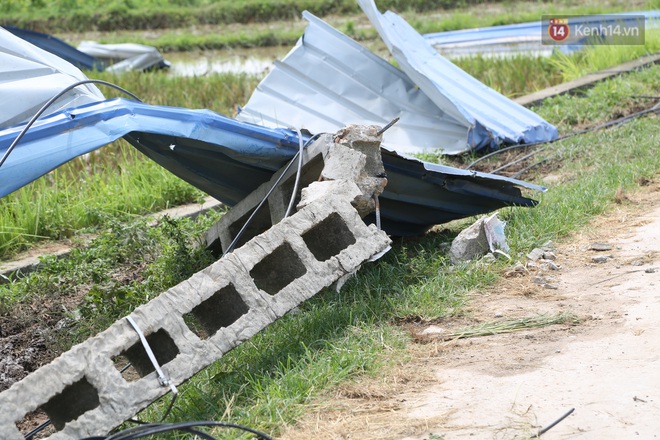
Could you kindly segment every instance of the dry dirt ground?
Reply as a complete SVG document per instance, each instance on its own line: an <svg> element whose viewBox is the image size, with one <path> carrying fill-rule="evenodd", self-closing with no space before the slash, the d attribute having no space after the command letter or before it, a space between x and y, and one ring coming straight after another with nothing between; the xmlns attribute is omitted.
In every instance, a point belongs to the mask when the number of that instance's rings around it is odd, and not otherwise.
<svg viewBox="0 0 660 440"><path fill-rule="evenodd" d="M473 292L465 315L429 327L420 325L408 328L416 342L410 350L410 357L379 378L365 378L341 388L318 404L295 426L284 431L283 439L459 439L499 439L530 438L574 408L574 412L541 436L547 439L652 439L660 436L660 182L646 182L636 194L619 194L617 206L569 240L555 245L556 263L562 269L514 271L486 292ZM544 314L571 313L579 319L579 323L554 325L511 333L448 341L443 335L453 330L480 323L534 316ZM557 289L540 286L533 281L536 276L551 277L543 280ZM594 243L607 244L612 249L604 251L590 249Z"/></svg>

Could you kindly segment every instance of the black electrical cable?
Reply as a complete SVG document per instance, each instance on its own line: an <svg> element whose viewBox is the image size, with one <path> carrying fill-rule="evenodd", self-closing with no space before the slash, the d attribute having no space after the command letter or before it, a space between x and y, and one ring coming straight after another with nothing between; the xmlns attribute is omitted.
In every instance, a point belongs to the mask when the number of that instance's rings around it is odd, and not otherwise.
<svg viewBox="0 0 660 440"><path fill-rule="evenodd" d="M536 434L530 437L530 439L536 438L540 438L540 436L548 431L574 412L576 408L572 408L558 419L549 425L542 429Z"/></svg>
<svg viewBox="0 0 660 440"><path fill-rule="evenodd" d="M161 424L163 423L144 425L130 428L105 437L90 437L80 440L90 440L94 439L109 440L134 440L149 437L158 434L177 431L193 433L193 434L204 437L208 440L218 440L217 438L198 429L201 427L216 427L236 429L250 433L255 435L262 440L272 440L272 438L266 434L257 430L244 426L236 424L224 422L199 421L187 422Z"/></svg>
<svg viewBox="0 0 660 440"><path fill-rule="evenodd" d="M47 420L47 421L43 423L34 429L24 436L24 440L29 440L31 439L40 432L52 424L51 420Z"/></svg>
<svg viewBox="0 0 660 440"><path fill-rule="evenodd" d="M476 164L495 155L514 149L553 143L575 136L610 127L611 126L620 124L632 119L642 116L649 113L658 112L660 105L655 105L654 107L644 110L601 124L575 132L547 141L514 145L504 148L495 151L483 156L469 164L465 169L469 169ZM492 172L493 173L514 164L512 163L503 166ZM544 150L545 149L540 149L530 153L530 156Z"/></svg>
<svg viewBox="0 0 660 440"><path fill-rule="evenodd" d="M628 121L642 116L646 114L657 112L660 110L660 104L657 104L649 109L647 109L591 127L565 135L556 139L544 142L516 145L495 151L476 160L467 166L466 169L468 169L480 161L493 156L496 154L516 148L520 148L528 146L547 144L560 141L574 136L622 124ZM534 151L524 156L502 166L490 172L495 173L518 163L536 154L545 150L545 147ZM536 164L544 162L542 160Z"/></svg>
<svg viewBox="0 0 660 440"><path fill-rule="evenodd" d="M41 107L29 121L21 131L17 137L8 148L0 161L0 168L3 165L12 151L28 130L45 111L56 101L69 91L81 85L88 84L99 84L108 86L116 89L128 95L138 102L142 102L137 96L126 90L116 85L106 81L91 79L82 80L68 86L53 97Z"/></svg>

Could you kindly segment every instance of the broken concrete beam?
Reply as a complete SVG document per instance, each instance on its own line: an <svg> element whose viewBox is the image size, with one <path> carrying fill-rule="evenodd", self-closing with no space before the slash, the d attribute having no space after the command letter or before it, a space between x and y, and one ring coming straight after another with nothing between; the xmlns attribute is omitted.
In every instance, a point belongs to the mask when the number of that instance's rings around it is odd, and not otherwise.
<svg viewBox="0 0 660 440"><path fill-rule="evenodd" d="M381 195L387 182L380 153L380 137L377 133L378 127L350 125L334 135L323 135L303 151L303 162L296 202L300 200L302 189L317 181L340 180L355 182L360 191L351 201L362 217L372 212L375 208L374 196ZM236 205L213 226L209 230L206 240L208 247L218 255L226 251L243 226L277 181L282 179L268 197L266 202L257 212L234 247L238 247L283 219L292 194L298 167L294 163L285 173L283 169Z"/></svg>
<svg viewBox="0 0 660 440"><path fill-rule="evenodd" d="M166 383L180 384L324 288L358 269L360 265L389 248L390 239L373 225L366 226L352 202L363 194L356 182L346 179L316 183L310 192L306 190L297 212L252 238L243 246L137 309L130 316L144 334L166 379L165 384L148 357L135 330L126 319L119 320L103 332L78 345L0 394L0 439L21 440L24 435L16 425L30 413L38 409L43 409L58 431L49 437L53 440L102 436L171 390ZM127 361L132 365L131 370L120 371Z"/></svg>
<svg viewBox="0 0 660 440"><path fill-rule="evenodd" d="M385 233L365 224L350 203L331 193L321 202L312 203L219 261L134 311L131 315L145 334L164 372L175 385L181 383L298 305L341 277L358 269L362 263L388 247L389 240ZM158 384L156 372L145 356L136 333L126 320L120 320L102 333L77 346L14 385L0 395L0 438L20 440L22 436L15 423L40 406L60 431L49 437L55 440L100 435L108 432L170 390ZM137 379L131 382L112 360L119 356L127 357L135 366Z"/></svg>

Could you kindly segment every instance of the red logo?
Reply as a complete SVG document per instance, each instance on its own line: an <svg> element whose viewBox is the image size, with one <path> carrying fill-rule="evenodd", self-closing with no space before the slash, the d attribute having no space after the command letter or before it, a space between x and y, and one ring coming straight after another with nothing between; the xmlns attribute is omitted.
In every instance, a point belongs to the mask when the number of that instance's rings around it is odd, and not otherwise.
<svg viewBox="0 0 660 440"><path fill-rule="evenodd" d="M548 27L548 34L551 39L555 41L560 42L565 40L569 37L570 33L570 28L568 24L568 19L564 18L562 19L550 19Z"/></svg>

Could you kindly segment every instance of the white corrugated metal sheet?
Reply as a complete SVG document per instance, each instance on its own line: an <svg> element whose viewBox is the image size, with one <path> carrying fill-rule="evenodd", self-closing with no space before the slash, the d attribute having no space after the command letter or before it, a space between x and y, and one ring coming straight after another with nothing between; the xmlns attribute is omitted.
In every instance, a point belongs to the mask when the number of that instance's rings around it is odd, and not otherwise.
<svg viewBox="0 0 660 440"><path fill-rule="evenodd" d="M467 140L466 126L442 111L401 71L311 14L304 12L303 17L310 22L303 37L283 60L275 63L275 67L259 85L237 118L242 120L272 127L294 127L306 129L313 133L332 132L352 123L384 125L396 117L402 118L384 134L384 143L394 149L404 152L414 152L429 149L443 148L451 150L463 147Z"/></svg>
<svg viewBox="0 0 660 440"><path fill-rule="evenodd" d="M88 79L81 71L68 62L31 44L0 27L0 129L29 120L45 103L59 92L76 82ZM70 91L52 105L44 114L50 114L65 108L103 100L104 96L94 85L88 84Z"/></svg>
<svg viewBox="0 0 660 440"><path fill-rule="evenodd" d="M292 50L269 74L259 85L237 119L273 127L296 127L308 130L312 133L331 132L351 123L384 125L397 116L401 120L383 135L383 146L407 154L439 149L448 154L457 154L487 146L495 147L503 142L538 141L556 137L557 130L534 114L487 87L438 55L425 39L410 28L418 39L407 38L411 45L401 48L384 32L378 11L366 4L365 10L404 69L400 70L309 13L302 13L309 24L303 36ZM421 71L400 54L411 52L434 63L431 71ZM443 74L447 83L440 87L437 76ZM443 65L432 58L436 55L449 65ZM432 69L441 69L445 71L434 73Z"/></svg>
<svg viewBox="0 0 660 440"><path fill-rule="evenodd" d="M440 55L427 41L399 16L389 11L382 15L378 10L373 0L357 0L367 15L401 68L438 107L453 115L457 120L466 121L469 126L468 143L462 151L454 151L457 153L489 147L495 148L502 143L527 143L549 140L557 137L557 129L533 112L521 106L480 82Z"/></svg>

